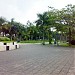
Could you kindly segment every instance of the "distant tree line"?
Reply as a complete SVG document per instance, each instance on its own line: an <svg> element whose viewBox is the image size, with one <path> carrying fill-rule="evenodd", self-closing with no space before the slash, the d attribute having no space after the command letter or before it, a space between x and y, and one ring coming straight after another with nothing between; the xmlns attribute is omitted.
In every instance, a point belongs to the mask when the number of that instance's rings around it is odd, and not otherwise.
<svg viewBox="0 0 75 75"><path fill-rule="evenodd" d="M45 42L45 40L49 40L49 44L51 44L52 40L54 39L57 44L58 44L59 39L61 41L68 41L70 45L71 43L71 41L75 40L75 5L70 4L66 6L67 7L61 9L61 10L56 9L52 7L49 7L48 5L49 10L45 12L44 11L41 15L40 13L38 14L37 15L38 18L35 22L36 25L35 25L29 21L28 20L26 25L24 25L18 22L15 22L13 18L12 18L10 22L5 19L6 18L0 17L0 36L6 36L10 38L11 40L15 40L19 39L23 41L24 40L43 40L43 45Z"/></svg>

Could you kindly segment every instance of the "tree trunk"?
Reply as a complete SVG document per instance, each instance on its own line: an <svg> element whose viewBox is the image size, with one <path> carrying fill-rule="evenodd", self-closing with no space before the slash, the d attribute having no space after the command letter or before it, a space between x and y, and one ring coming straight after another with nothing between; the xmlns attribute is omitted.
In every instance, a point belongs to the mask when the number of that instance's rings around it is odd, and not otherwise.
<svg viewBox="0 0 75 75"><path fill-rule="evenodd" d="M3 38L5 34L3 31Z"/></svg>
<svg viewBox="0 0 75 75"><path fill-rule="evenodd" d="M71 44L71 28L69 26L69 47Z"/></svg>
<svg viewBox="0 0 75 75"><path fill-rule="evenodd" d="M10 34L10 41L12 41L12 34Z"/></svg>
<svg viewBox="0 0 75 75"><path fill-rule="evenodd" d="M41 44L45 45L45 41L44 34L44 30L43 33L43 43Z"/></svg>
<svg viewBox="0 0 75 75"><path fill-rule="evenodd" d="M12 36L10 36L10 40L12 41Z"/></svg>
<svg viewBox="0 0 75 75"><path fill-rule="evenodd" d="M50 33L51 35L51 31L49 31L49 44L51 44L52 39Z"/></svg>

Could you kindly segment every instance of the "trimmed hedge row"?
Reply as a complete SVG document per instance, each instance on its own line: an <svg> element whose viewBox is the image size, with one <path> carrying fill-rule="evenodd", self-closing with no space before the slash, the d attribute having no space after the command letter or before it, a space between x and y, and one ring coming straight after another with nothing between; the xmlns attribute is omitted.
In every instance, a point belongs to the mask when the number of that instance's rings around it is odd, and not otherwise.
<svg viewBox="0 0 75 75"><path fill-rule="evenodd" d="M6 37L0 37L0 41L10 41L10 38Z"/></svg>

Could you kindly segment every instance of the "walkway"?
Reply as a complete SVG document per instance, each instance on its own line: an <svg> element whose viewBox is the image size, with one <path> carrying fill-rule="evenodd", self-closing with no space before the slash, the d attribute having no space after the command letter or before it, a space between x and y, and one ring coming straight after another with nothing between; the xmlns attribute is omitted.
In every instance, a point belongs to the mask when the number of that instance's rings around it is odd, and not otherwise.
<svg viewBox="0 0 75 75"><path fill-rule="evenodd" d="M22 45L21 44L20 49L14 50L12 51L0 52L0 75L75 75L74 70L75 72L74 65L75 65L74 62L74 48L62 47L57 47L49 46L45 45L45 46L38 44L25 44L27 45Z"/></svg>

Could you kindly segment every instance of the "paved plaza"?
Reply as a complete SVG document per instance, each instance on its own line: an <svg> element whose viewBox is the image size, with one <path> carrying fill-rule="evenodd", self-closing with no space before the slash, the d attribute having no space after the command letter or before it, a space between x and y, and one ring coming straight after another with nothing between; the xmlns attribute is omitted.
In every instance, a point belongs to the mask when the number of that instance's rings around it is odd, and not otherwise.
<svg viewBox="0 0 75 75"><path fill-rule="evenodd" d="M27 44L23 45L20 45L20 48L16 50L8 51L0 52L0 75L75 75L74 71L75 72L74 60L75 56L74 55L75 53L74 48L64 47L51 46L47 45L35 44Z"/></svg>

